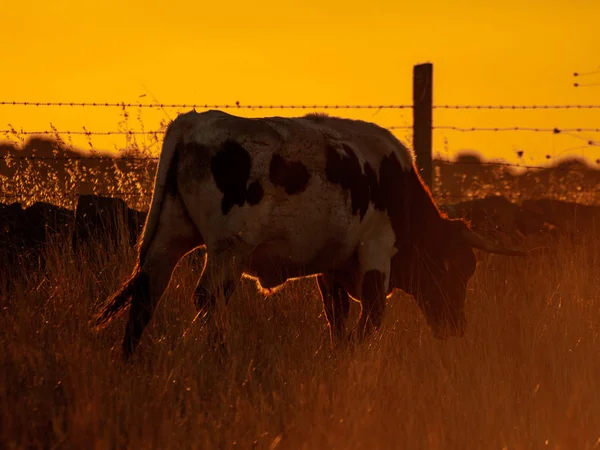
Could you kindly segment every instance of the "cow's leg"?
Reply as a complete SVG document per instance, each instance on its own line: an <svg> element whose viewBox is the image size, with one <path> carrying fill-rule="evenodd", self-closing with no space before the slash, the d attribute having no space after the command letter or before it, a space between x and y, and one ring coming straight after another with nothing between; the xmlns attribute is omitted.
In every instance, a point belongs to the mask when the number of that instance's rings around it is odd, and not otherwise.
<svg viewBox="0 0 600 450"><path fill-rule="evenodd" d="M184 255L203 243L201 235L189 218L178 196L165 195L157 229L151 242L139 263L139 269L133 280L132 298L129 318L123 342L123 350L125 358L129 358L139 343L143 330L149 322L158 303L169 283L173 270L178 262Z"/></svg>
<svg viewBox="0 0 600 450"><path fill-rule="evenodd" d="M349 314L350 300L348 293L346 291L333 275L327 274L322 274L317 277L317 282L323 302L325 314L330 328L330 337L332 342L340 341L343 337L345 330L345 325Z"/></svg>
<svg viewBox="0 0 600 450"><path fill-rule="evenodd" d="M386 296L389 284L390 264L390 258L391 252L384 246L379 246L376 241L369 244L365 243L359 250L360 284L362 311L356 329L356 337L361 340L379 328L382 322L385 308Z"/></svg>
<svg viewBox="0 0 600 450"><path fill-rule="evenodd" d="M229 299L233 294L241 278L243 271L244 250L243 246L217 244L214 251L210 251L210 255L208 255L204 270L194 292L194 302L199 315L202 321L206 323L210 318L214 310L217 298L222 294L226 305Z"/></svg>
<svg viewBox="0 0 600 450"><path fill-rule="evenodd" d="M357 338L362 339L370 334L375 330L379 328L382 322L386 298L385 294L386 290L385 284L386 274L378 269L371 269L362 275L361 301L362 307L361 315L357 327Z"/></svg>
<svg viewBox="0 0 600 450"><path fill-rule="evenodd" d="M203 278L207 268L208 264L208 252L206 252L204 256L200 273L196 287L193 294L193 298L195 306L196 306L197 312L202 313L202 317L203 321L206 318L210 300L210 296L206 295L204 291L201 287L201 282Z"/></svg>

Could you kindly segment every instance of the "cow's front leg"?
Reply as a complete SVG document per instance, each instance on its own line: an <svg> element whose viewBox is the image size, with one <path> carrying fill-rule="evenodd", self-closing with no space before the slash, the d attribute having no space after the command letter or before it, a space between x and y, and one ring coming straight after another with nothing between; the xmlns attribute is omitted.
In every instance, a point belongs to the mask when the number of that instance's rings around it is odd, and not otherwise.
<svg viewBox="0 0 600 450"><path fill-rule="evenodd" d="M387 276L385 272L375 269L371 269L362 275L361 301L362 307L361 315L356 328L357 336L359 340L363 339L381 326L382 321L385 308L386 296L386 280Z"/></svg>
<svg viewBox="0 0 600 450"><path fill-rule="evenodd" d="M390 265L392 253L392 247L385 242L375 240L365 242L358 248L359 264L359 276L361 303L362 307L361 314L353 335L361 340L379 328L382 323L389 283L390 275Z"/></svg>
<svg viewBox="0 0 600 450"><path fill-rule="evenodd" d="M332 343L340 342L343 339L345 331L345 325L349 314L350 300L348 294L341 284L337 281L333 275L329 274L322 274L317 277L317 283L322 297L325 313L330 329L330 336Z"/></svg>

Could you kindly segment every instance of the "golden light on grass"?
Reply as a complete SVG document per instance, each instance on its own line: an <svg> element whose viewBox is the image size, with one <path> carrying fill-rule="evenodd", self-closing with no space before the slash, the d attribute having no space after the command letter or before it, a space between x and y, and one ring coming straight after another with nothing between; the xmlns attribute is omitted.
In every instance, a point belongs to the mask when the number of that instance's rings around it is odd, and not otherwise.
<svg viewBox="0 0 600 450"><path fill-rule="evenodd" d="M72 254L69 241L58 237L49 244L39 265L0 267L0 449L40 448L223 449L600 449L600 357L599 230L554 243L536 242L527 258L483 257L467 291L467 333L462 339L435 340L413 299L399 292L389 301L382 331L360 346L333 347L314 280L295 281L266 299L247 281L215 319L225 344L215 349L209 343L210 328L197 320L191 297L199 275L197 253L181 262L145 334L133 365L124 364L119 353L124 324L122 317L96 335L88 325L94 311L131 271L135 256L122 229L122 243L114 248L101 238ZM1 101L247 104L411 104L412 65L430 60L435 66L434 104L523 104L598 104L598 89L572 86L572 71L596 70L599 1L525 2L413 2L305 1L287 5L281 1L219 3L182 0L178 2L103 2L92 6L68 0L59 3L7 1L2 11L3 68L0 72ZM162 134L127 134L161 129L182 110L168 109L4 106L0 137L20 149L27 148L28 131L43 130L58 143L44 154L63 156L78 148L110 154L157 156ZM46 201L72 208L81 192L119 196L138 209L147 208L156 162L31 159L1 158L0 202ZM597 167L598 135L577 133L487 133L435 130L433 151L447 160L470 148L518 164L537 165L579 156ZM436 199L456 201L493 192L517 200L543 195L586 203L598 203L600 182L576 169L561 178L540 170L526 179L509 178L507 169L491 176L456 170L437 161ZM485 127L598 128L600 110L500 111L435 109L434 126ZM345 116L374 121L386 127L411 125L411 109L343 111ZM230 110L244 116L265 115L265 110ZM297 110L273 109L272 115L297 115ZM400 139L410 138L410 130L396 130ZM87 131L123 133L109 136L93 135Z"/></svg>
<svg viewBox="0 0 600 450"><path fill-rule="evenodd" d="M99 335L92 332L87 323L98 305L129 272L135 259L123 233L123 244L111 249L99 241L71 256L66 242L55 241L46 249L46 266L22 273L19 279L2 279L0 326L0 448L339 448L508 448L596 448L600 434L600 307L597 269L600 258L597 235L591 233L581 245L565 240L547 249L535 250L526 259L495 256L482 260L469 286L467 302L468 333L462 339L435 341L413 299L399 292L389 302L382 331L357 348L332 348L318 293L312 280L293 282L272 297L258 297L252 283L247 281L215 319L224 334L224 347L215 349L207 343L208 326L192 322L196 314L191 297L197 278L198 255L194 253L181 262L145 335L133 366L122 363L119 353L124 320L118 319ZM354 319L359 305L352 304Z"/></svg>

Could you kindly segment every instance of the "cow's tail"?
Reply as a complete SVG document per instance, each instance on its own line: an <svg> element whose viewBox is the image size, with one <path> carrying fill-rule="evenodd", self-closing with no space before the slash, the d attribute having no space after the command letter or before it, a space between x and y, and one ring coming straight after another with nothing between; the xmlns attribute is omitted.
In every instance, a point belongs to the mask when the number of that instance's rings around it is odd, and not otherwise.
<svg viewBox="0 0 600 450"><path fill-rule="evenodd" d="M92 320L92 325L95 330L103 329L109 322L122 313L125 308L129 305L131 297L136 290L139 282L142 267L148 250L157 230L166 188L175 158L178 142L180 142L180 135L175 128L177 124L177 118L167 129L163 143L154 184L154 189L150 209L142 232L142 236L137 245L138 255L136 264L132 273L116 292L110 296Z"/></svg>
<svg viewBox="0 0 600 450"><path fill-rule="evenodd" d="M126 281L122 284L121 288L109 297L102 307L94 317L92 321L93 328L97 331L103 328L116 317L122 313L124 309L130 302L131 297L136 289L140 273L139 263L137 264L133 272Z"/></svg>

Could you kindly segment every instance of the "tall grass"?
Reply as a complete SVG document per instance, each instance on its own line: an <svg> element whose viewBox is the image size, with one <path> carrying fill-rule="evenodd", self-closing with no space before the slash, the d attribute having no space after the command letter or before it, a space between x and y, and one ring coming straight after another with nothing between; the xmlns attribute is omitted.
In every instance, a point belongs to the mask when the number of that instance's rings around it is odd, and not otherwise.
<svg viewBox="0 0 600 450"><path fill-rule="evenodd" d="M119 354L125 316L97 335L87 325L98 304L130 273L135 257L123 234L122 244L109 248L99 241L73 255L67 242L56 241L46 248L46 264L0 284L0 448L92 448L179 449L183 448L346 449L523 449L536 448L591 449L600 446L600 296L598 289L600 252L592 235L588 246L564 242L552 249L533 253L526 258L491 257L483 259L470 283L467 302L468 331L462 339L435 341L413 299L399 292L389 301L382 331L355 348L332 348L319 296L312 279L292 283L270 298L261 298L247 281L216 319L224 332L224 347L214 349L206 340L209 327L196 321L191 297L198 275L199 255L193 253L181 262L143 339L134 364L123 364ZM354 319L360 306L352 304Z"/></svg>

